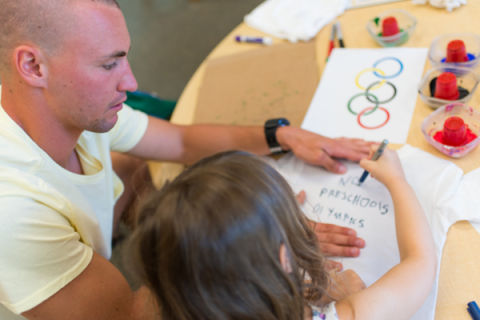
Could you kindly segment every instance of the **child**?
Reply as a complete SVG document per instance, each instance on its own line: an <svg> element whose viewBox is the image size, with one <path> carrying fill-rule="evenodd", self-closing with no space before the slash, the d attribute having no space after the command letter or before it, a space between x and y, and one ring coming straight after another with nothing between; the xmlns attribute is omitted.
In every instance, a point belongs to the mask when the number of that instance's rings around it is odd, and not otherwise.
<svg viewBox="0 0 480 320"><path fill-rule="evenodd" d="M406 182L398 157L394 151L386 150L378 161L362 160L360 164L389 189L395 206L397 235L401 262L370 287L322 307L320 311L310 305L322 303L327 295L329 277L324 268L325 261L318 249L318 241L308 225L289 186L277 172L258 158L242 152L227 152L201 160L155 194L142 208L132 243L138 272L157 300L163 320L217 319L408 319L416 312L428 295L435 276L436 260L432 237L425 217L413 191Z"/></svg>

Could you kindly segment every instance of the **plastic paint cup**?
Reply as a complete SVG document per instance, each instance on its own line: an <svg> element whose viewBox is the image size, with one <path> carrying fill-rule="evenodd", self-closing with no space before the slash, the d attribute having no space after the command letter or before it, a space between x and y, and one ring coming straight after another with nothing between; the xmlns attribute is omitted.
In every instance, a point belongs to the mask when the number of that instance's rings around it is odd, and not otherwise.
<svg viewBox="0 0 480 320"><path fill-rule="evenodd" d="M382 36L385 37L391 36L399 33L400 32L396 18L392 17L388 17L384 19L382 23Z"/></svg>
<svg viewBox="0 0 480 320"><path fill-rule="evenodd" d="M468 57L465 46L464 42L461 40L453 40L448 43L447 48L447 52L446 61L447 63L458 62L465 62L469 60Z"/></svg>
<svg viewBox="0 0 480 320"><path fill-rule="evenodd" d="M466 138L466 126L462 118L456 116L452 116L445 121L444 125L443 136L443 140L446 145L453 146L460 146L465 142Z"/></svg>
<svg viewBox="0 0 480 320"><path fill-rule="evenodd" d="M456 76L452 73L448 72L444 72L438 76L436 83L435 94L434 93L435 98L446 100L457 100L460 94L458 89L457 84Z"/></svg>

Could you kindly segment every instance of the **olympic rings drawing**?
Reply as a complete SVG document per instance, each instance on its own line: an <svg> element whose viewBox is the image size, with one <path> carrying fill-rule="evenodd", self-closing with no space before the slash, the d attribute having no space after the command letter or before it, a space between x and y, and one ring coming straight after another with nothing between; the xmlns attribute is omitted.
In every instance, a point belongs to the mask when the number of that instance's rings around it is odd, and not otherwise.
<svg viewBox="0 0 480 320"><path fill-rule="evenodd" d="M387 117L384 123L374 127L368 127L362 124L360 120L360 119L365 112L374 109L374 107L367 107L367 108L363 110L358 114L357 119L358 124L363 128L368 129L377 129L383 126L389 121L390 117L389 111L382 107L378 107L378 108L386 113Z"/></svg>
<svg viewBox="0 0 480 320"><path fill-rule="evenodd" d="M355 80L356 84L357 87L362 90L366 90L365 88L360 85L359 80L360 76L366 73L367 72L372 71L381 73L382 75L386 75L385 74L382 70L375 68L367 68L359 73L356 78ZM379 85L374 88L371 89L374 90L381 87L386 81L384 78Z"/></svg>
<svg viewBox="0 0 480 320"><path fill-rule="evenodd" d="M358 88L366 92L359 93L350 98L347 105L349 112L357 116L357 122L362 128L371 130L380 128L387 124L390 118L390 114L388 110L378 105L387 103L393 100L397 94L397 89L394 84L386 80L394 78L400 75L404 68L403 63L398 59L394 57L387 57L380 59L374 63L372 68L368 68L363 70L356 76L355 83ZM378 108L386 113L386 119L382 124L375 126L367 126L362 123L361 118L363 116L367 116L375 112ZM393 95L389 98L383 101L379 101L377 97L370 92L383 86L385 83L391 86L393 90ZM392 60L398 62L399 66L399 71L392 75L386 75L385 72L378 68L378 66L382 61ZM366 108L358 113L352 110L352 101L361 96L365 96L368 101L375 105ZM372 71L375 76L381 79L372 83L366 88L360 85L360 78L363 74Z"/></svg>
<svg viewBox="0 0 480 320"><path fill-rule="evenodd" d="M376 81L378 82L375 82L368 87L367 86L366 92L366 96L367 100L373 103L380 104L388 103L389 102L394 99L397 93L397 91L396 87L392 83L387 81L386 84L390 85L394 91L392 97L389 98L389 99L382 101L378 101L378 99L375 100L377 101L372 101L369 96L370 95L372 95L369 92L372 88L374 86L379 83L380 83L380 81Z"/></svg>
<svg viewBox="0 0 480 320"><path fill-rule="evenodd" d="M354 115L359 115L351 109L351 105L352 101L358 97L363 95L367 96L367 100L368 98L368 96L372 96L377 101L373 101L369 100L370 101L374 103L375 103L375 105L374 109L364 115L368 115L374 112L375 112L378 107L379 101L378 103L378 98L374 95L370 93L366 92L365 92L354 95L349 101L348 104L348 110Z"/></svg>
<svg viewBox="0 0 480 320"><path fill-rule="evenodd" d="M392 57L386 57L384 58L383 58L374 63L373 67L376 68L377 68L378 64L379 64L384 61L388 60L392 60L398 62L400 66L400 68L399 70L395 75L385 76L384 72L382 75L377 74L376 70L374 73L377 77L378 77L382 79L391 79L396 77L401 74L401 73L403 70L403 64L399 59Z"/></svg>

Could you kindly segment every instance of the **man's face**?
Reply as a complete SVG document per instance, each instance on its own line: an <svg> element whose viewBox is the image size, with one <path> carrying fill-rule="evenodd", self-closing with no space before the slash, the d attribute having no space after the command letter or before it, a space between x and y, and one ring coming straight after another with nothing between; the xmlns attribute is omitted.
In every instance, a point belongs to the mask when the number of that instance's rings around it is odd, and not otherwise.
<svg viewBox="0 0 480 320"><path fill-rule="evenodd" d="M45 91L49 109L54 117L68 130L86 130L94 132L107 132L114 126L117 120L117 113L122 107L122 102L126 100L126 91L136 91L137 85L126 57L130 47L130 39L124 18L120 10L116 7L99 4L85 2L74 7L75 12L72 16L72 27L66 27L68 38L57 53L48 59L48 87Z"/></svg>

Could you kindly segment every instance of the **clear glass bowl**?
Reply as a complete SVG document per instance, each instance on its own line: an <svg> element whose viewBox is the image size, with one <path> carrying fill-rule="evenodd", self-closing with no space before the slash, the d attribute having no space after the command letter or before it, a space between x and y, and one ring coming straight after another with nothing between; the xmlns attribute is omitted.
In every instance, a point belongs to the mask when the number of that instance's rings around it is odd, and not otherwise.
<svg viewBox="0 0 480 320"><path fill-rule="evenodd" d="M454 103L446 105L439 108L422 121L421 130L426 140L434 147L447 156L455 158L459 158L464 156L480 144L480 112L479 112L468 106L461 103ZM452 116L461 117L470 130L477 135L477 138L465 145L456 147L445 145L436 141L433 137L438 131L442 131L445 120Z"/></svg>
<svg viewBox="0 0 480 320"><path fill-rule="evenodd" d="M415 29L417 23L417 19L412 15L406 11L401 9L392 9L384 12L372 19L367 23L366 27L369 33L372 37L380 46L387 47L392 47L397 46L404 43L412 36ZM395 17L398 23L400 31L398 34L390 36L385 37L381 36L382 30L382 21L387 17Z"/></svg>
<svg viewBox="0 0 480 320"><path fill-rule="evenodd" d="M432 66L438 66L442 65L447 67L456 66L472 68L476 68L480 60L480 37L474 34L464 33L457 33L455 34L449 34L437 37L433 41L429 49L428 56ZM468 54L471 60L466 62L448 63L444 62L446 57L448 43L453 40L461 40L465 43L465 47Z"/></svg>
<svg viewBox="0 0 480 320"><path fill-rule="evenodd" d="M472 98L480 81L480 77L473 69L464 67L452 66L447 67L447 66L443 64L428 70L418 87L418 92L422 101L434 109L436 109L446 104L450 104L455 102L466 103ZM433 79L437 77L444 72L450 72L455 74L457 78L457 85L469 91L468 95L460 99L453 101L436 98L431 96L430 83Z"/></svg>

